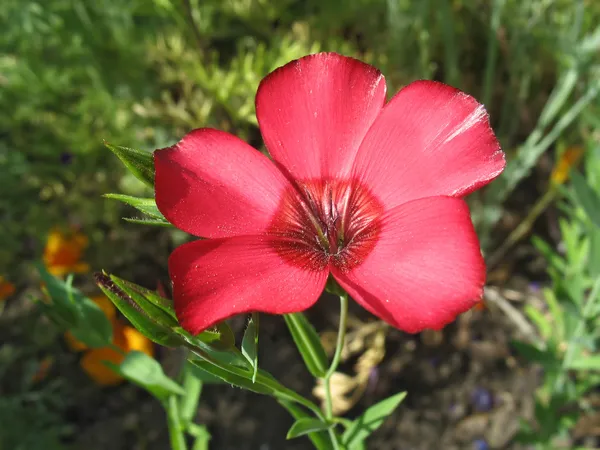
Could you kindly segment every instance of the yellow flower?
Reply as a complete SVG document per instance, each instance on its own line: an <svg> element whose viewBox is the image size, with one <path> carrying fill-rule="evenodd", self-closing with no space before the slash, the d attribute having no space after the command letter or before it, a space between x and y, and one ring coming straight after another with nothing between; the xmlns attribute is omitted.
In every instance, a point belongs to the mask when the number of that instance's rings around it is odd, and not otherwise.
<svg viewBox="0 0 600 450"><path fill-rule="evenodd" d="M555 165L551 175L551 182L554 184L562 184L568 179L570 171L574 166L576 166L584 152L583 148L576 146L572 146L562 153Z"/></svg>
<svg viewBox="0 0 600 450"><path fill-rule="evenodd" d="M2 301L6 299L10 296L15 292L15 286L11 283L5 280L4 276L0 276L0 301Z"/></svg>
<svg viewBox="0 0 600 450"><path fill-rule="evenodd" d="M116 309L114 305L110 299L103 295L99 295L91 298L91 300L95 302L100 308L111 322L114 323L116 316ZM87 349L87 347L84 343L80 341L68 330L64 335L65 340L67 345L72 351L77 352L82 351Z"/></svg>
<svg viewBox="0 0 600 450"><path fill-rule="evenodd" d="M83 273L89 271L89 264L80 261L82 256L83 250L88 246L88 240L86 236L80 233L76 232L67 235L56 229L49 234L44 251L43 259L47 269L52 275L59 277L63 276L69 273Z"/></svg>
<svg viewBox="0 0 600 450"><path fill-rule="evenodd" d="M154 348L152 342L134 328L123 324L117 320L113 320L113 343L118 349L111 347L106 347L88 350L81 360L80 364L84 371L98 384L104 386L113 386L121 383L124 379L105 364L107 362L119 365L124 359L126 354L131 351L140 351L150 356L154 356Z"/></svg>

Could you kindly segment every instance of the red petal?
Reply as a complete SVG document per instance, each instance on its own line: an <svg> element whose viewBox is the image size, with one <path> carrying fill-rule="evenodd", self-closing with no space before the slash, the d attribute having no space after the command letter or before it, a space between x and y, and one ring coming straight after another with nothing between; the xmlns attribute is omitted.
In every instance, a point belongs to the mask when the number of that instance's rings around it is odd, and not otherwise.
<svg viewBox="0 0 600 450"><path fill-rule="evenodd" d="M236 235L261 233L267 228L285 190L290 185L283 175L268 158L238 138L227 133L211 129L197 129L188 134L175 146L155 152L154 157L156 171L155 182L155 195L158 208L169 221L179 228L196 236L211 237L227 237Z"/></svg>
<svg viewBox="0 0 600 450"><path fill-rule="evenodd" d="M384 218L381 234L375 247L362 264L347 273L332 272L336 279L358 303L388 323L407 332L414 333L427 328L439 329L455 319L457 315L469 309L480 300L485 280L485 266L466 203L461 199L446 197L431 197L410 202L396 208Z"/></svg>
<svg viewBox="0 0 600 450"><path fill-rule="evenodd" d="M176 313L181 325L190 332L196 334L217 323L234 315L256 311L275 314L283 314L305 310L314 304L323 290L327 277L327 271L315 271L303 270L284 261L274 250L274 238L263 236L242 236L238 237L195 241L178 247L169 258L169 270L173 283L173 294Z"/></svg>
<svg viewBox="0 0 600 450"><path fill-rule="evenodd" d="M308 179L342 177L347 175L362 140L384 104L386 89L384 77L373 67L354 59L333 53L319 53L293 61L270 74L260 84L256 99L257 117L265 143L272 157L284 166L294 178L302 180Z"/></svg>
<svg viewBox="0 0 600 450"><path fill-rule="evenodd" d="M438 82L417 81L399 91L385 107L367 134L357 155L355 166L356 174L389 209L411 200L440 195L463 196L481 187L500 174L505 165L504 156L489 124L488 116L483 106L472 97L456 89Z"/></svg>

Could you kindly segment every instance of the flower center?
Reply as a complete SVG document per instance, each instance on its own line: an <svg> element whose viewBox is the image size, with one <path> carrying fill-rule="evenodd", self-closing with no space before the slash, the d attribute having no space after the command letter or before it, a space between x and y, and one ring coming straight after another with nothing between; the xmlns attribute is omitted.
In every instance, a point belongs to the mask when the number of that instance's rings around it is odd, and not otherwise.
<svg viewBox="0 0 600 450"><path fill-rule="evenodd" d="M381 227L380 219L383 209L381 203L358 180L309 180L296 183L296 188L290 188L284 195L268 233L279 237L275 246L277 253L289 262L310 270L320 271L332 265L343 272L348 271L362 263L373 248L379 235Z"/></svg>

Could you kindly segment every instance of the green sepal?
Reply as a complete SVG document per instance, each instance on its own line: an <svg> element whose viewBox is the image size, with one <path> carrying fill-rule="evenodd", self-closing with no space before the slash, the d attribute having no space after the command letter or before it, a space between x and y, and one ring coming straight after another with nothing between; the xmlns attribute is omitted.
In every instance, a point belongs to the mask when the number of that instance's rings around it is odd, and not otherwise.
<svg viewBox="0 0 600 450"><path fill-rule="evenodd" d="M153 154L150 152L138 150L120 146L114 146L104 141L105 146L114 153L134 176L149 186L154 188L154 181L155 171L153 159Z"/></svg>
<svg viewBox="0 0 600 450"><path fill-rule="evenodd" d="M165 218L159 210L157 206L154 198L143 198L120 194L113 194L109 193L104 195L105 198L114 199L133 207L145 215L143 218L124 218L124 220L134 223L150 225L165 226L172 226Z"/></svg>

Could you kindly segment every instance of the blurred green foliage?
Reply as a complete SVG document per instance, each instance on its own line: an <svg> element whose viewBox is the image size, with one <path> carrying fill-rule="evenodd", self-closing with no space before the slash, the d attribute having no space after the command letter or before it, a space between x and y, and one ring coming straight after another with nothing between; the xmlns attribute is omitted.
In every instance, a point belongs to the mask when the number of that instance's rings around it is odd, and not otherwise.
<svg viewBox="0 0 600 450"><path fill-rule="evenodd" d="M557 82L568 78L546 118L558 117L592 87L595 58L600 44L600 4L594 1L444 0L204 0L102 1L68 0L30 1L8 0L0 3L0 134L0 170L2 174L0 268L40 251L38 244L50 227L68 222L90 228L111 227L119 217L119 206L100 198L100 194L120 182L124 192L139 193L142 189L102 146L102 141L138 148L152 149L171 144L192 128L212 126L234 132L256 145L261 145L254 115L254 95L260 79L273 69L297 57L320 50L335 51L356 56L379 67L387 77L391 93L416 78L432 78L449 82L485 101L502 144L509 153L527 138ZM582 124L578 113L566 131L577 140ZM506 197L502 192L492 204L492 227ZM543 137L549 124L543 123L536 129ZM508 184L515 185L525 174L517 174ZM528 168L538 159L529 153Z"/></svg>

